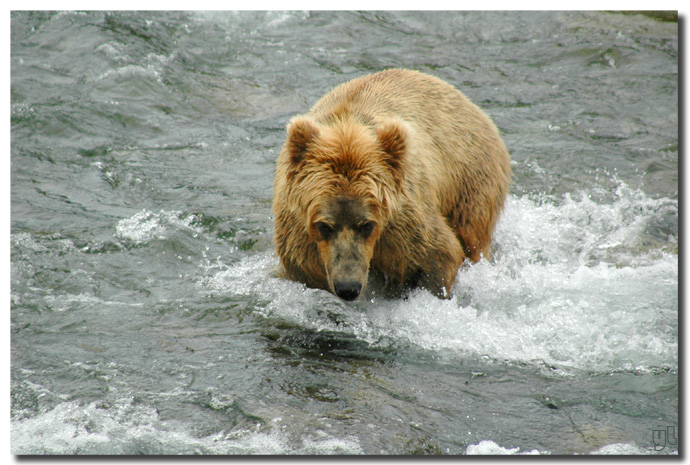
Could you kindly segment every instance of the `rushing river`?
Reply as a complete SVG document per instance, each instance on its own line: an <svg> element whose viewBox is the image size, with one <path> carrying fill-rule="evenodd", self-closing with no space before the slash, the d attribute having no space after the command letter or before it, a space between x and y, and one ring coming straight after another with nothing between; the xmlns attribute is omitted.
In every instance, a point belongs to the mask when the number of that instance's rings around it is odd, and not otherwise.
<svg viewBox="0 0 690 465"><path fill-rule="evenodd" d="M598 12L240 12L11 12L11 452L15 454L678 454L678 308L678 25L674 18ZM511 153L515 180L496 233L493 259L460 269L452 300L441 300L417 289L405 299L385 298L372 291L354 304L276 277L271 206L274 165L289 117L306 110L335 84L388 67L406 67L433 74L456 85L495 120Z"/></svg>

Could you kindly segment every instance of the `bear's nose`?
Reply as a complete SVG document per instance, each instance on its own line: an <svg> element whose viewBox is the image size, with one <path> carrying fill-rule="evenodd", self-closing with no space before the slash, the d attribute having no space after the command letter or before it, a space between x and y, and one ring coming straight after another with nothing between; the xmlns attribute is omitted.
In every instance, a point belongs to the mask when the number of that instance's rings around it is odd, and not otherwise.
<svg viewBox="0 0 690 465"><path fill-rule="evenodd" d="M360 294L362 288L362 284L358 282L354 281L340 281L334 283L334 288L336 295L344 300L349 301L355 300Z"/></svg>

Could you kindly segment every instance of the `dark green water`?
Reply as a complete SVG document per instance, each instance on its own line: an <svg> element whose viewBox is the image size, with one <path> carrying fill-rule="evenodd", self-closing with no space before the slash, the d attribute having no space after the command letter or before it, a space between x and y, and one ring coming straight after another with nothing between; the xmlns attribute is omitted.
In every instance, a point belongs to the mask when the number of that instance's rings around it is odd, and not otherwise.
<svg viewBox="0 0 690 465"><path fill-rule="evenodd" d="M90 13L12 12L11 17L11 449L13 454L467 454L475 453L614 454L678 453L678 23L647 16L609 13L219 12ZM344 80L389 67L409 67L451 81L495 120L513 157L514 184L495 236L495 258L459 271L453 300L441 301L421 290L400 301L372 295L355 304L345 304L332 295L275 278L271 212L273 169L289 117L306 110L324 93Z"/></svg>

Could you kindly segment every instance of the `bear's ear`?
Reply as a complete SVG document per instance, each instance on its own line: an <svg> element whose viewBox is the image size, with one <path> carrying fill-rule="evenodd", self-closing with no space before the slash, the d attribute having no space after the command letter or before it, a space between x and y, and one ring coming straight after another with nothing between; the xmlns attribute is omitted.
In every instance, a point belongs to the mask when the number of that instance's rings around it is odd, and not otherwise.
<svg viewBox="0 0 690 465"><path fill-rule="evenodd" d="M402 162L407 148L407 131L402 122L394 121L389 121L377 129L377 136L383 151L389 156L384 159L391 167L394 173L400 172Z"/></svg>
<svg viewBox="0 0 690 465"><path fill-rule="evenodd" d="M289 124L287 130L288 134L287 145L291 163L296 166L304 159L308 146L319 134L319 130L312 120L306 117L295 117Z"/></svg>

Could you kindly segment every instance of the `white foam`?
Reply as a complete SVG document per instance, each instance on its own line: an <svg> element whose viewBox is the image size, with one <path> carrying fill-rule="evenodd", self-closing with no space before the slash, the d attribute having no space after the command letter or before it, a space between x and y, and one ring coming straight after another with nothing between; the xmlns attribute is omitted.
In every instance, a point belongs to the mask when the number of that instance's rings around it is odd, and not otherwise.
<svg viewBox="0 0 690 465"><path fill-rule="evenodd" d="M496 443L490 440L483 440L477 444L468 446L466 450L466 455L541 455L541 452L535 449L529 451L521 452L519 447L509 449L500 446Z"/></svg>
<svg viewBox="0 0 690 465"><path fill-rule="evenodd" d="M255 428L221 431L201 438L180 421L161 419L153 407L139 404L126 399L115 405L81 404L71 401L61 403L51 410L26 419L16 419L11 422L10 441L12 455L141 454L185 455L192 454L223 455L331 455L358 455L364 452L356 436L335 437L321 429L301 437L290 429L279 416L265 424L257 424ZM551 451L504 447L489 439L466 446L465 455L550 455ZM591 451L589 455L651 455L661 453L650 449L627 443L612 443ZM677 450L668 450L669 454L677 454Z"/></svg>
<svg viewBox="0 0 690 465"><path fill-rule="evenodd" d="M110 69L95 78L95 81L99 81L111 79L124 79L141 78L152 79L158 82L162 82L162 74L152 65L143 66L137 65L126 65L119 68Z"/></svg>
<svg viewBox="0 0 690 465"><path fill-rule="evenodd" d="M192 226L196 216L192 215L185 218L181 218L182 213L177 211L167 211L163 210L158 213L154 213L145 209L130 218L120 220L116 226L116 231L115 235L120 238L130 241L138 245L144 244L156 239L160 240L168 238L169 229L176 230L188 230L194 233L199 233L200 229Z"/></svg>
<svg viewBox="0 0 690 465"><path fill-rule="evenodd" d="M51 410L28 419L16 420L11 423L11 453L17 455L49 454L62 455L87 454L203 454L224 455L228 454L251 455L321 454L361 454L362 450L355 437L335 438L322 431L319 439L290 437L279 417L260 428L235 430L199 437L189 430L180 422L172 420L161 420L153 407L124 401L119 405L101 407L93 403L83 406L75 402L63 402Z"/></svg>
<svg viewBox="0 0 690 465"><path fill-rule="evenodd" d="M469 445L466 450L465 455L550 455L550 452L533 449L529 451L521 451L520 447L510 448L503 447L491 440L483 440L476 444ZM588 455L658 455L652 448L642 448L633 444L625 443L613 443L601 447L588 453ZM673 450L670 454L676 455L677 451Z"/></svg>
<svg viewBox="0 0 690 465"><path fill-rule="evenodd" d="M70 253L76 250L74 243L70 239L64 238L59 234L56 234L48 236L36 236L29 233L10 234L11 245L23 251L29 251L39 253L43 253L52 251L61 254L65 254ZM47 239L46 243L50 243L50 248L42 244L42 239Z"/></svg>
<svg viewBox="0 0 690 465"><path fill-rule="evenodd" d="M593 200L592 195L581 194L573 195L568 194L561 200L545 197L534 198L509 196L506 207L495 234L496 241L508 259L525 264L530 263L547 264L559 264L570 267L578 265L588 266L601 260L621 265L632 265L654 261L658 256L658 251L650 250L646 254L642 241L644 229L648 223L659 217L677 214L679 204L673 199L653 199L646 196L643 192L631 189L622 183L614 191L614 202L600 203Z"/></svg>
<svg viewBox="0 0 690 465"><path fill-rule="evenodd" d="M33 238L31 234L27 233L19 233L17 234L11 234L10 237L11 241L11 245L20 249L33 251L34 252L46 252L50 249L39 243Z"/></svg>
<svg viewBox="0 0 690 465"><path fill-rule="evenodd" d="M616 443L612 444L606 445L589 453L591 455L655 455L659 453L650 448L642 448L633 444L625 443ZM672 455L678 454L676 450Z"/></svg>
<svg viewBox="0 0 690 465"><path fill-rule="evenodd" d="M202 289L259 296L259 311L270 317L284 319L317 330L345 331L371 343L384 339L410 343L427 350L455 353L459 356L479 356L501 361L548 363L566 369L580 369L596 372L618 370L676 369L678 365L678 256L672 252L638 247L639 237L647 222L676 211L678 202L668 199L652 199L621 186L613 203L598 203L587 196L568 196L561 202L510 197L506 212L497 229L496 242L501 246L492 263L485 260L459 270L452 300L440 300L423 290L415 291L406 299L388 300L374 297L371 301L347 304L327 293L274 277L271 273L277 262L273 254L250 256L198 282ZM326 316L328 312L339 314L336 322Z"/></svg>

